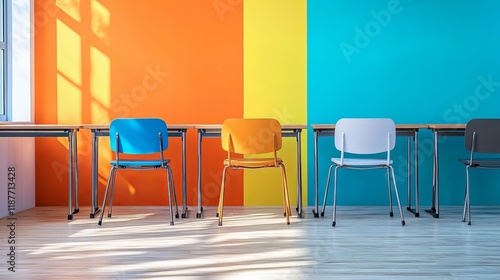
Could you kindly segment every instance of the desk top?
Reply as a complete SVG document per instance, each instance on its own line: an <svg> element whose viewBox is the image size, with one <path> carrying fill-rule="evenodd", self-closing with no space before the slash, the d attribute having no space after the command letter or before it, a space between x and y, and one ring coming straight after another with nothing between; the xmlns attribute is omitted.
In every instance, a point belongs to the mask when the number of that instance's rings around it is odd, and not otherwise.
<svg viewBox="0 0 500 280"><path fill-rule="evenodd" d="M170 130L185 130L193 128L195 128L195 125L193 124L167 124L167 129ZM109 130L109 124L85 124L81 125L81 128L95 130Z"/></svg>
<svg viewBox="0 0 500 280"><path fill-rule="evenodd" d="M465 130L466 124L429 124L428 127L429 129L438 130Z"/></svg>
<svg viewBox="0 0 500 280"><path fill-rule="evenodd" d="M396 124L396 130L411 130L427 128L430 126L427 124ZM310 126L314 129L312 130L334 130L335 128L335 124L313 124Z"/></svg>
<svg viewBox="0 0 500 280"><path fill-rule="evenodd" d="M195 124L194 127L195 129L200 130L209 130L214 131L223 129L222 128L222 124ZM307 127L307 125L297 124L281 124L282 130L287 130L306 129Z"/></svg>
<svg viewBox="0 0 500 280"><path fill-rule="evenodd" d="M8 124L0 124L0 130L7 131L9 130L14 131L12 130L19 131L48 131L46 130L52 131L56 130L61 131L72 130L81 128L81 125L77 124L40 124L24 123L20 124L14 123L10 123Z"/></svg>

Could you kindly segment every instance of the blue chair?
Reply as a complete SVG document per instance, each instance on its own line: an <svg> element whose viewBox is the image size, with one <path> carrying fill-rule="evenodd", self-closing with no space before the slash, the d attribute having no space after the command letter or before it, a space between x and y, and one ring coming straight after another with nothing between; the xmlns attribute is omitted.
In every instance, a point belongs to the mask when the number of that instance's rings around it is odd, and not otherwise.
<svg viewBox="0 0 500 280"><path fill-rule="evenodd" d="M172 171L169 165L170 159L164 159L163 152L168 148L168 132L166 124L162 119L152 118L121 118L111 121L109 134L110 140L110 148L116 154L116 159L110 162L111 168L108 179L102 207L102 211L97 225L102 225L102 221L109 189L111 185L108 217L111 217L116 171L121 169L146 170L165 169L166 173L168 197L170 212L170 225L174 225L174 217L173 206L175 203L175 217L178 218L178 210ZM158 155L158 159L153 160L145 155ZM149 159L137 159L138 156L144 156Z"/></svg>

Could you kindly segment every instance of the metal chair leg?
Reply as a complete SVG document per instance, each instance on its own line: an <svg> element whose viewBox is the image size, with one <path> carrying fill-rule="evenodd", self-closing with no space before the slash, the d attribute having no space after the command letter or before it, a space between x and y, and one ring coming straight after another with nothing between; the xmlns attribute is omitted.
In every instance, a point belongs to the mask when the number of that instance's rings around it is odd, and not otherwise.
<svg viewBox="0 0 500 280"><path fill-rule="evenodd" d="M389 202L390 212L390 216L393 217L393 213L392 196L391 184L390 173L389 168L387 168L387 178L388 190Z"/></svg>
<svg viewBox="0 0 500 280"><path fill-rule="evenodd" d="M401 219L401 222L404 227L405 223L405 222L402 210L399 196L398 191L398 190L394 173L394 169L391 165L390 167L395 191L398 205L399 210Z"/></svg>
<svg viewBox="0 0 500 280"><path fill-rule="evenodd" d="M113 171L113 175L111 177L111 183L110 181L111 186L110 193L109 208L108 213L108 217L111 217L112 215L112 206L114 194L115 183L116 175L116 170L118 169L114 169Z"/></svg>
<svg viewBox="0 0 500 280"><path fill-rule="evenodd" d="M466 183L464 193L464 202L463 209L462 222L465 222L467 217L468 198L468 193L467 188L468 180L466 180ZM468 172L467 165L466 167L466 173ZM466 177L467 179L467 174Z"/></svg>
<svg viewBox="0 0 500 280"><path fill-rule="evenodd" d="M176 194L175 186L173 176L173 172L169 165L168 167L170 183L172 187L171 186L171 191L173 199L173 201L175 208L175 218L179 218L178 204Z"/></svg>
<svg viewBox="0 0 500 280"><path fill-rule="evenodd" d="M330 165L328 173L328 175L325 188L325 192L324 196L322 209L321 212L321 216L324 216L324 212L325 212L327 198L328 194L329 184L330 181L332 168L334 167L334 165Z"/></svg>
<svg viewBox="0 0 500 280"><path fill-rule="evenodd" d="M333 202L333 214L332 225L333 227L336 226L336 207L337 189L337 184L338 170L339 166L336 166L335 168L334 181L334 185Z"/></svg>
<svg viewBox="0 0 500 280"><path fill-rule="evenodd" d="M467 205L467 211L468 221L468 225L471 225L471 221L470 204L470 188L469 166L467 166L466 169L466 181L467 181L466 185L466 189L467 197L466 195Z"/></svg>
<svg viewBox="0 0 500 280"><path fill-rule="evenodd" d="M222 226L223 212L224 190L225 192L225 179L226 173L228 166L225 166L223 170L220 195L218 206L217 214L219 218L218 226Z"/></svg>
<svg viewBox="0 0 500 280"><path fill-rule="evenodd" d="M291 212L290 205L288 189L287 182L285 166L282 164L280 164L282 176L282 183L285 200L285 212L286 220L287 224L290 224L290 216Z"/></svg>
<svg viewBox="0 0 500 280"><path fill-rule="evenodd" d="M171 185L171 181L170 179L172 175L171 172L171 171L167 166L166 171L167 189L169 206L170 218L170 225L173 226L174 224L174 218L172 202L173 201L172 196L171 187L174 187L172 186Z"/></svg>
<svg viewBox="0 0 500 280"><path fill-rule="evenodd" d="M111 178L114 173L114 167L112 167L108 176L108 180L107 183L103 200L102 208L99 220L98 221L98 225L101 226L102 224L103 217L104 213L105 207L106 202L109 189L110 182Z"/></svg>
<svg viewBox="0 0 500 280"><path fill-rule="evenodd" d="M281 178L282 194L283 212L283 216L285 216L286 218L287 212L287 201L285 189L286 183L285 181L286 179L283 174L283 170L280 165Z"/></svg>

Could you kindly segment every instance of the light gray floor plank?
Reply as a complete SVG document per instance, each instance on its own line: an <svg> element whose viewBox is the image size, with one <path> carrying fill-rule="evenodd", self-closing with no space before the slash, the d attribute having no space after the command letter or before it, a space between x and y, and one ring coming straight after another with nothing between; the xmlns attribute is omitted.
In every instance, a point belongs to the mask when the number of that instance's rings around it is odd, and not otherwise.
<svg viewBox="0 0 500 280"><path fill-rule="evenodd" d="M325 217L313 218L310 209L305 208L305 218L291 217L291 225L286 225L281 207L225 207L224 226L218 227L214 208L205 207L204 217L198 220L191 211L188 219L177 219L174 226L169 225L168 207L114 207L113 218L104 218L103 226L99 227L96 219L91 219L84 213L77 214L73 221L64 220L66 207L38 207L16 214L15 242L16 272L8 271L9 264L8 223L6 218L0 220L2 228L0 239L0 279L14 278L23 279L160 279L168 278L185 279L330 279L337 276L343 279L447 279L500 279L500 207L473 207L473 225L461 222L461 207L442 207L439 220L424 213L418 219L405 211L406 225L401 227L398 212L391 219L387 212L387 207L338 207L336 228L331 227L332 209L328 206Z"/></svg>

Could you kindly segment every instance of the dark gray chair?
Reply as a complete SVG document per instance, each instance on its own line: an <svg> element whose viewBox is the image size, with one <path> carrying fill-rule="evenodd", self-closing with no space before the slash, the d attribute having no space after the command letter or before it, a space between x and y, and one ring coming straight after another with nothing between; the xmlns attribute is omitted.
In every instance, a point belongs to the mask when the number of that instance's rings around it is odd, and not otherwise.
<svg viewBox="0 0 500 280"><path fill-rule="evenodd" d="M470 153L470 157L466 159L460 159L458 160L466 165L466 184L465 197L462 222L468 219L468 224L471 224L470 206L469 177L469 168L476 168L500 169L500 157L491 157L495 154L500 154L500 119L472 119L466 124L465 133L465 147ZM483 157L476 157L476 153L480 153Z"/></svg>

